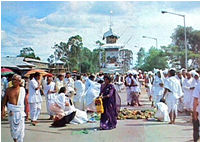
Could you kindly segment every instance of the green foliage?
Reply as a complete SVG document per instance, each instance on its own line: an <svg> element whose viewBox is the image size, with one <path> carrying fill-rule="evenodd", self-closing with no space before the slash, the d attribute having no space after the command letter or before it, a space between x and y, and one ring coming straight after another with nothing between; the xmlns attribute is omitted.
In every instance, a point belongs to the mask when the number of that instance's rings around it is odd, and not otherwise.
<svg viewBox="0 0 200 142"><path fill-rule="evenodd" d="M136 67L139 68L143 65L145 56L145 51L143 47L141 48L140 48L139 52L137 54L137 63Z"/></svg>
<svg viewBox="0 0 200 142"><path fill-rule="evenodd" d="M34 50L30 47L25 47L27 48L22 48L24 49L20 50L20 54L16 56L18 57L22 57L35 59L40 60L40 58L39 57L35 55Z"/></svg>
<svg viewBox="0 0 200 142"><path fill-rule="evenodd" d="M69 38L67 43L63 42L60 42L60 44L55 44L54 47L52 47L54 50L54 56L55 56L57 60L61 60L61 61L65 62L65 66L67 67L69 71L77 70L79 72L85 73L90 72L94 73L98 71L99 71L99 50L96 50L96 48L93 52L86 47L83 47L82 37L78 35L77 35ZM103 45L102 44L100 41L95 44ZM50 59L49 60L50 62Z"/></svg>
<svg viewBox="0 0 200 142"><path fill-rule="evenodd" d="M152 70L155 68L161 69L165 69L167 66L167 60L165 56L165 53L160 49L154 48L156 47L151 47L147 54L146 55L144 59L144 63L145 64L141 65L140 69L145 70L147 71Z"/></svg>
<svg viewBox="0 0 200 142"><path fill-rule="evenodd" d="M176 59L180 63L176 62L174 63L176 64L182 68L183 67L185 67L185 56L184 33L184 27L182 26L177 26L177 27L171 37L172 39L172 45L170 45L170 47L168 47L170 51L170 49L171 49L171 52L170 57L174 57L174 58L171 58L168 59L171 61L173 67L177 65L174 65L173 60L175 57L173 56L175 56L178 52L178 55ZM190 60L192 61L192 65L191 63L190 68L194 68L194 65L200 65L200 56L199 58L200 50L200 31L196 30L195 30L191 27L186 27L187 46L188 52L188 60ZM173 52L173 48L172 48L169 48L174 46L175 48L176 46L176 52Z"/></svg>
<svg viewBox="0 0 200 142"><path fill-rule="evenodd" d="M54 57L55 59L54 55L50 55L48 59L46 60L51 64L55 63L54 62Z"/></svg>

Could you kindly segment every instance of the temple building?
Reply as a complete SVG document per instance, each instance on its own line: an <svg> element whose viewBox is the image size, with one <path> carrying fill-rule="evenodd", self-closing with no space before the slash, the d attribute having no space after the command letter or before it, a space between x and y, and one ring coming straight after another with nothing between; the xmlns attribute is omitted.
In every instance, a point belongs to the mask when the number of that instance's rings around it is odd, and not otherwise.
<svg viewBox="0 0 200 142"><path fill-rule="evenodd" d="M105 59L104 61L100 60L101 61L100 66L101 64L101 68L100 70L105 73L114 73L118 72L119 73L123 73L127 72L130 68L131 63L132 65L133 54L131 50L125 49L123 48L126 47L122 44L118 44L117 41L120 37L121 36L119 36L113 32L111 26L110 27L108 31L104 33L103 38L103 40L106 40L106 44L102 45L101 48L104 49L105 53ZM100 53L100 59L102 55Z"/></svg>

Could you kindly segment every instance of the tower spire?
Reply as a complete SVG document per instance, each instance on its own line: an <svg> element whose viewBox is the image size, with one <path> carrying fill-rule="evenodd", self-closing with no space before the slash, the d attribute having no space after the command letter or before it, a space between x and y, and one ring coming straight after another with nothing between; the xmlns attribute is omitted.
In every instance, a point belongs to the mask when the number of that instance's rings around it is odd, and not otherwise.
<svg viewBox="0 0 200 142"><path fill-rule="evenodd" d="M111 29L112 23L111 18L113 11L111 9L110 14L110 24L109 27L111 31Z"/></svg>

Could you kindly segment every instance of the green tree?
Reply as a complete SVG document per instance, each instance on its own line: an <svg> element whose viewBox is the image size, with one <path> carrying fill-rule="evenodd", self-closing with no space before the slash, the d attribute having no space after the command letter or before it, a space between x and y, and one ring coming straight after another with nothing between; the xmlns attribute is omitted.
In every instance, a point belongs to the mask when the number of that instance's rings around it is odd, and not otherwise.
<svg viewBox="0 0 200 142"><path fill-rule="evenodd" d="M50 55L48 59L46 60L51 64L53 64L55 59L54 55Z"/></svg>
<svg viewBox="0 0 200 142"><path fill-rule="evenodd" d="M144 62L144 63L141 67L142 71L143 70L149 71L154 69L155 68L160 69L164 69L168 67L167 59L164 52L160 49L154 48L156 47L151 47L145 57Z"/></svg>
<svg viewBox="0 0 200 142"><path fill-rule="evenodd" d="M85 61L84 60L81 64L81 68L80 72L83 73L92 72L90 71L91 65L89 62Z"/></svg>
<svg viewBox="0 0 200 142"><path fill-rule="evenodd" d="M18 57L22 57L36 59L40 60L40 58L39 57L35 55L34 50L30 47L25 47L27 48L22 48L24 49L20 50L20 54L16 56Z"/></svg>
<svg viewBox="0 0 200 142"><path fill-rule="evenodd" d="M136 67L139 68L143 65L145 56L145 51L143 47L142 46L137 54L137 63Z"/></svg>
<svg viewBox="0 0 200 142"><path fill-rule="evenodd" d="M100 47L96 49L95 49L92 51L87 48L88 47L83 47L83 44L82 37L78 35L74 36L73 36L68 39L67 43L63 42L60 42L60 44L56 44L52 47L54 50L54 57L58 60L65 62L65 66L67 66L69 71L77 70L77 71L86 73L87 72L95 73L95 72L99 71L99 59L100 51L102 54L102 61L105 57L105 52L101 48L99 48L104 44L99 41L96 42L96 44ZM50 62L50 59L49 60Z"/></svg>
<svg viewBox="0 0 200 142"><path fill-rule="evenodd" d="M188 60L191 60L192 62L190 68L194 68L194 65L200 65L200 31L195 30L191 27L186 27L187 42L188 56ZM172 39L172 45L169 46L176 46L176 53L179 53L179 55L176 60L178 60L181 67L185 67L185 52L184 35L184 27L182 26L177 26L177 27L171 37ZM174 54L172 48L171 53L172 54Z"/></svg>

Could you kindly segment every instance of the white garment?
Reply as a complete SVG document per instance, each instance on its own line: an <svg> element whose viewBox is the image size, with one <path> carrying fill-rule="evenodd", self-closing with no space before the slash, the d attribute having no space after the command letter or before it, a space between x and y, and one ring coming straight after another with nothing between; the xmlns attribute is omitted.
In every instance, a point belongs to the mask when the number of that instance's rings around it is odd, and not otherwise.
<svg viewBox="0 0 200 142"><path fill-rule="evenodd" d="M87 76L83 76L82 79L83 82L85 83L88 78Z"/></svg>
<svg viewBox="0 0 200 142"><path fill-rule="evenodd" d="M8 111L8 118L10 125L10 129L11 135L13 139L17 139L18 142L23 142L25 127L24 118L26 115L24 111L24 105L25 93L25 89L22 87L20 87L20 91L19 93L17 105L12 105L14 104L7 103Z"/></svg>
<svg viewBox="0 0 200 142"><path fill-rule="evenodd" d="M89 88L93 81L89 79L87 79L85 83L85 90L86 92L88 88Z"/></svg>
<svg viewBox="0 0 200 142"><path fill-rule="evenodd" d="M123 82L122 83L119 76L118 81L117 79L114 83L114 86L117 92L120 92L122 88Z"/></svg>
<svg viewBox="0 0 200 142"><path fill-rule="evenodd" d="M39 117L41 110L41 102L36 102L38 103L30 103L30 117L32 121L36 121Z"/></svg>
<svg viewBox="0 0 200 142"><path fill-rule="evenodd" d="M84 110L84 100L85 86L82 82L81 80L77 80L74 82L74 86L76 90L76 95L74 95L73 101L76 108L81 109L79 110Z"/></svg>
<svg viewBox="0 0 200 142"><path fill-rule="evenodd" d="M6 77L2 77L1 80L1 100L3 100L3 98L4 98L7 85L8 81Z"/></svg>
<svg viewBox="0 0 200 142"><path fill-rule="evenodd" d="M53 82L49 83L51 84L46 84L44 90L44 92L46 100L46 105L47 111L49 115L53 115L50 110L50 104L53 99L55 99L55 93L49 93L49 91L54 91L55 89L55 83Z"/></svg>
<svg viewBox="0 0 200 142"><path fill-rule="evenodd" d="M196 80L197 79L193 78L192 85L191 86L196 88L196 87L200 81L200 79ZM190 105L190 109L193 110L193 105L194 99L193 94L194 90L192 90L192 99Z"/></svg>
<svg viewBox="0 0 200 142"><path fill-rule="evenodd" d="M64 80L60 81L62 80L57 79L56 82L56 92L58 93L61 87L65 87L66 85Z"/></svg>
<svg viewBox="0 0 200 142"><path fill-rule="evenodd" d="M170 120L168 111L168 107L165 103L161 102L160 102L156 104L158 110L157 111L155 115L155 117L162 121L167 122L171 121Z"/></svg>
<svg viewBox="0 0 200 142"><path fill-rule="evenodd" d="M29 101L28 99L29 103L41 103L42 102L42 98L40 93L40 89L34 90L40 85L38 83L35 79L34 77L30 82L29 85Z"/></svg>
<svg viewBox="0 0 200 142"><path fill-rule="evenodd" d="M138 85L136 86L131 86L131 92L137 93L141 92L140 85L140 84L137 78L136 79L133 77L132 76L133 83L134 81L133 85Z"/></svg>
<svg viewBox="0 0 200 142"><path fill-rule="evenodd" d="M52 103L56 103L58 106L64 110L65 108L66 101L66 97L64 93L61 93L56 95L54 101L53 99Z"/></svg>
<svg viewBox="0 0 200 142"><path fill-rule="evenodd" d="M193 92L193 96L194 98L198 98L198 104L200 104L200 81L196 86ZM197 110L198 113L200 114L200 105L198 105ZM199 114L198 117L199 122L200 120L200 116Z"/></svg>
<svg viewBox="0 0 200 142"><path fill-rule="evenodd" d="M165 83L164 86L164 88L168 89L172 92L168 92L166 96L166 101L168 108L169 114L172 110L173 111L176 113L177 116L177 111L178 99L183 95L181 86L179 81L178 80L175 76L171 76L173 77L169 77Z"/></svg>
<svg viewBox="0 0 200 142"><path fill-rule="evenodd" d="M164 87L162 87L158 84L164 84L164 82L163 78L160 78L157 76L156 75L153 83L153 99L155 103L159 103L161 98L163 97L164 89Z"/></svg>
<svg viewBox="0 0 200 142"><path fill-rule="evenodd" d="M187 79L188 78L184 79L183 85L182 88L183 86L184 96L184 106L189 112L190 108L190 107L192 99L192 94L193 90L189 89L194 86L192 86L193 78Z"/></svg>
<svg viewBox="0 0 200 142"><path fill-rule="evenodd" d="M92 104L93 104L94 100L99 96L100 90L101 85L98 83L91 81L90 84L91 82L90 86L85 93L85 104L87 108ZM94 108L93 106L92 108Z"/></svg>
<svg viewBox="0 0 200 142"><path fill-rule="evenodd" d="M87 114L85 111L82 111L78 109L77 110L73 104L71 106L70 101L69 103L70 99L69 101L70 98L66 97L65 99L67 103L68 102L70 105L69 106L65 106L65 110L63 111L65 111L65 115L68 115L75 111L76 111L76 114L74 118L70 123L73 124L82 124L87 122L88 121Z"/></svg>
<svg viewBox="0 0 200 142"><path fill-rule="evenodd" d="M184 78L182 75L180 79L177 75L176 77L180 82L181 86L182 86L185 78Z"/></svg>
<svg viewBox="0 0 200 142"><path fill-rule="evenodd" d="M146 84L147 88L146 88L148 96L151 97L149 96L153 96L152 93L152 85L153 77L149 78L151 77L146 78L148 79L148 83Z"/></svg>
<svg viewBox="0 0 200 142"><path fill-rule="evenodd" d="M127 86L126 85L127 98L127 103L131 104L132 99L131 92L131 87ZM131 79L128 75L128 77L126 77L126 80L125 78L127 85L131 85Z"/></svg>
<svg viewBox="0 0 200 142"><path fill-rule="evenodd" d="M75 102L79 101L80 102L84 94L85 90L85 86L82 82L81 80L77 80L74 82L74 86L76 91L76 95L74 97L73 101Z"/></svg>
<svg viewBox="0 0 200 142"><path fill-rule="evenodd" d="M65 115L68 115L75 111L76 111L76 114L74 118L70 123L80 124L85 123L88 121L87 114L85 111L82 111L78 109L76 109L74 105L70 103L70 98L65 96L65 94L63 93L61 93L57 95L55 101L51 103L56 103L58 106L64 110ZM70 105L68 106L64 105L67 103Z"/></svg>
<svg viewBox="0 0 200 142"><path fill-rule="evenodd" d="M65 78L64 81L65 81L66 87L70 87L74 88L74 81L71 77L69 78Z"/></svg>

